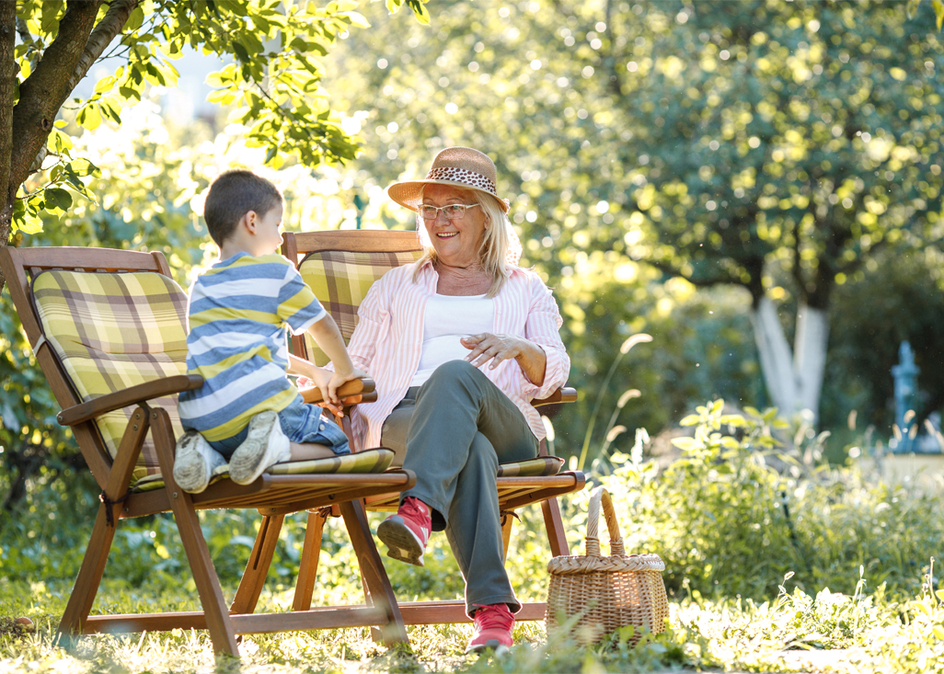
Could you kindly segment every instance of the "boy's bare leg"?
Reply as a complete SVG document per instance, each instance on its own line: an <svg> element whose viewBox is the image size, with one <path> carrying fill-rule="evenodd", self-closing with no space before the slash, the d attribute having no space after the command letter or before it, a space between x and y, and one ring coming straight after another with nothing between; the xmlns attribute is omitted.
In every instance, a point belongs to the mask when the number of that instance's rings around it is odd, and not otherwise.
<svg viewBox="0 0 944 674"><path fill-rule="evenodd" d="M292 442L290 445L291 454L290 461L302 461L326 458L332 458L336 456L332 449L324 445L312 443L296 443Z"/></svg>

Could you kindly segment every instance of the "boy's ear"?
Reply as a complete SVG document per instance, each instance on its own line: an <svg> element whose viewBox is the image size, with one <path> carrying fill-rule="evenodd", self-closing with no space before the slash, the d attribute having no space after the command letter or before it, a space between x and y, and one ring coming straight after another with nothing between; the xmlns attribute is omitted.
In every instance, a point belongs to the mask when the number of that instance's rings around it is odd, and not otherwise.
<svg viewBox="0 0 944 674"><path fill-rule="evenodd" d="M240 225L246 227L250 234L255 234L259 218L255 211L250 210L241 218Z"/></svg>

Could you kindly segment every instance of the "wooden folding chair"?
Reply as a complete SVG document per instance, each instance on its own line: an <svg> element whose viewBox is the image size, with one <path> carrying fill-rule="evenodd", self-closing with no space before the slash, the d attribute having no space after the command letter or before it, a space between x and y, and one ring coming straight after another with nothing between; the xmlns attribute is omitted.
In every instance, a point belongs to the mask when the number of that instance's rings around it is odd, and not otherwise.
<svg viewBox="0 0 944 674"><path fill-rule="evenodd" d="M209 630L215 651L239 655L235 634L379 625L385 643L407 642L403 620L369 529L361 499L378 494L398 493L414 484L416 476L405 470L386 471L393 457L391 450L378 450L309 462L281 464L248 485L240 486L223 476L198 495L181 491L172 479L176 436L180 432L176 394L202 386L202 378L185 374L187 294L172 280L162 253L64 247L60 248L0 249L0 264L28 339L62 409L58 421L71 427L85 459L103 492L91 539L59 629L60 635L197 628ZM310 609L311 580L303 588L309 610L278 614L252 614L266 577L285 514L330 507L340 509L359 562L366 596L365 605ZM90 615L119 520L172 511L198 590L203 611L126 615ZM227 606L195 511L210 508L255 508L263 517L255 545L231 607ZM372 381L355 381L347 384L341 395L371 392ZM313 577L317 561L309 544L303 553L302 567Z"/></svg>
<svg viewBox="0 0 944 674"><path fill-rule="evenodd" d="M392 268L415 261L421 256L422 250L416 232L377 230L283 233L282 254L297 266L302 276L337 323L346 342L350 339L357 322L357 310L371 284ZM506 557L516 508L540 502L552 554L556 556L570 554L556 497L583 489L586 477L579 471L559 472L564 460L548 455L546 443L542 440L538 457L533 460L500 466L498 484L500 510L503 514L502 530ZM433 624L468 621L464 601L437 601L433 602L399 602L399 608L406 624ZM293 352L323 365L327 360L311 339L301 336L293 338ZM366 504L369 510L396 511L399 498L398 493L367 497ZM517 620L544 620L546 602L526 602L516 616ZM576 401L576 390L565 386L546 400L532 401L536 407ZM305 608L305 595L297 591L295 598L297 608ZM350 438L350 414L342 418Z"/></svg>

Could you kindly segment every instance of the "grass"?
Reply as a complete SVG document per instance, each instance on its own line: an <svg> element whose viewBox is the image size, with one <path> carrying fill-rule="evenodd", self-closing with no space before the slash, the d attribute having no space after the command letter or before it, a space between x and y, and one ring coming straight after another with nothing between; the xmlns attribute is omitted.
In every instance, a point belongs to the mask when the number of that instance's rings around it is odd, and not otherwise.
<svg viewBox="0 0 944 674"><path fill-rule="evenodd" d="M881 589L869 595L860 580L858 593L848 595L822 590L813 597L796 588L789 592L784 586L774 600L758 604L750 600L705 600L697 596L670 602L671 616L665 634L644 636L637 648L629 647L630 627L614 634L594 647L580 647L560 635L548 639L542 622L519 623L515 630L516 646L503 656L465 656L463 650L471 632L469 625L410 626L411 649L387 649L372 642L366 628L246 636L240 645L242 658L214 657L208 635L203 631L87 636L68 646L55 643L55 629L69 590L69 582L37 583L1 581L0 586L0 672L49 673L277 672L291 674L306 672L458 672L481 673L517 672L590 674L600 672L660 672L685 669L727 671L944 672L944 599L929 593L901 604L887 600ZM153 606L196 609L191 595L169 588L133 588L123 581L109 581L104 589L109 610L125 612ZM262 611L283 607L291 601L290 592L264 594ZM31 629L14 623L20 616L32 620Z"/></svg>
<svg viewBox="0 0 944 674"><path fill-rule="evenodd" d="M546 635L543 623L521 623L515 628L516 646L504 655L476 657L462 653L472 631L469 624L409 627L412 650L387 650L371 641L367 628L248 636L241 641L242 659L215 658L205 631L84 637L68 648L55 642L55 631L80 562L95 505L93 491L76 487L78 480L58 480L33 487L24 510L0 524L0 673L64 672L127 673L190 672L377 672L564 673L699 671L944 673L944 596L933 570L944 539L944 512L938 497L884 484L851 468L802 463L803 446L784 454L769 435L772 415L749 410L747 418L722 415L721 403L711 403L687 419L695 435L678 443L683 454L664 471L645 457L642 444L595 461L590 476L611 490L628 552L657 552L665 562L671 614L666 633L646 636L632 649L628 629L591 648L580 647L560 634ZM196 610L196 593L170 517L160 516L123 523L93 612ZM226 594L231 598L249 553L259 519L245 513L201 512L203 529ZM442 535L432 537L425 570L392 563L386 568L401 600L461 597L463 583ZM546 566L549 555L538 508L529 507L516 525L507 567L521 599L542 599L548 584ZM359 603L361 592L354 556L340 522L332 518L325 529L315 604ZM284 610L290 606L305 518L287 518L259 610ZM565 526L573 554L581 554L589 490L561 501ZM34 623L30 631L14 622L22 616Z"/></svg>

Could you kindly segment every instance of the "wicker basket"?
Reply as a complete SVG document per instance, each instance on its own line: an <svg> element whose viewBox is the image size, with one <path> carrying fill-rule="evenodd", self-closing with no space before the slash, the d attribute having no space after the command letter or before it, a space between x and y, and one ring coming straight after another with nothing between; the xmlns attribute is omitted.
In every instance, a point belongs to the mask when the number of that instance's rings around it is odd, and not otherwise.
<svg viewBox="0 0 944 674"><path fill-rule="evenodd" d="M556 556L549 562L548 571L551 577L548 595L546 621L549 635L563 623L571 628L570 635L581 644L592 644L621 627L632 624L636 629L631 639L632 645L638 641L644 629L656 634L663 632L668 614L667 600L661 573L666 566L656 554L625 555L619 528L609 493L601 486L591 494L588 517L585 556ZM601 501L610 537L610 557L602 556L597 532Z"/></svg>

